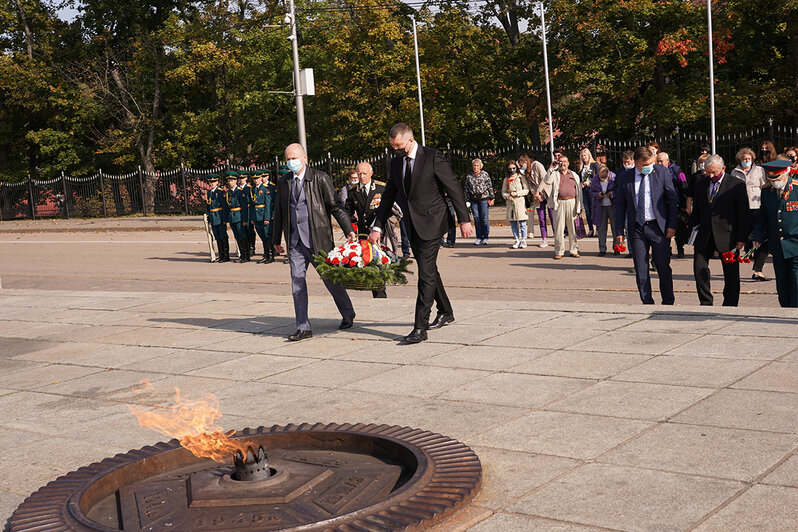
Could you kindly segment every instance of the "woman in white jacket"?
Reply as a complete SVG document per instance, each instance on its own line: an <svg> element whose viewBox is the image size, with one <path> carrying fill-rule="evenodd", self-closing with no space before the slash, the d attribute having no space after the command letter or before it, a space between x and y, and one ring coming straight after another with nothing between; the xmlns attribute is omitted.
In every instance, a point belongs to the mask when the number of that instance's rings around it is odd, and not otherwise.
<svg viewBox="0 0 798 532"><path fill-rule="evenodd" d="M510 223L515 241L511 248L515 249L527 247L527 222L528 216L526 212L525 197L529 192L529 185L527 181L526 176L519 172L517 163L514 161L509 161L507 165L507 174L503 182L502 189L502 195L506 202L506 219Z"/></svg>
<svg viewBox="0 0 798 532"><path fill-rule="evenodd" d="M736 153L737 166L730 174L745 182L752 221L761 205L761 196L762 188L767 182L764 169L755 163L755 153L749 148L742 148ZM767 242L763 242L754 254L752 279L759 281L765 281L769 280L762 272L768 253ZM752 245L750 239L745 247L749 250Z"/></svg>

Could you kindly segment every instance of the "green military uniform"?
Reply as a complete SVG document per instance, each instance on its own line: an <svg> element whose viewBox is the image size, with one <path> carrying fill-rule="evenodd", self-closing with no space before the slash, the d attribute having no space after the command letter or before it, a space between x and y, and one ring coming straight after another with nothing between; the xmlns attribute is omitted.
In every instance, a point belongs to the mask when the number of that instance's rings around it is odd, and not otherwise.
<svg viewBox="0 0 798 532"><path fill-rule="evenodd" d="M268 186L261 182L259 185L251 187L249 192L250 220L254 229L262 242L264 249L264 258L258 263L270 263L274 261L274 255L271 240L271 220L273 211L272 200ZM268 178L268 171L254 171L252 175Z"/></svg>
<svg viewBox="0 0 798 532"><path fill-rule="evenodd" d="M241 259L244 259L248 251L248 246L246 243L246 232L243 223L246 218L244 212L244 205L242 205L242 191L235 185L231 186L229 180L234 179L238 180L239 174L233 170L225 172L225 176L228 181L228 190L224 192L225 206L225 210L227 214L227 220L232 230L241 254Z"/></svg>
<svg viewBox="0 0 798 532"><path fill-rule="evenodd" d="M208 221L217 244L218 252L217 262L225 262L229 261L229 242L226 224L224 190L218 186L219 176L216 174L208 174L208 180L212 188L206 192L206 197Z"/></svg>
<svg viewBox="0 0 798 532"><path fill-rule="evenodd" d="M255 254L255 230L251 223L249 216L249 193L252 185L249 182L254 172L250 171L240 171L239 173L240 177L247 180L247 182L238 186L242 191L245 205L243 205L245 213L244 214L245 219L243 220L242 225L246 233L247 245L247 261Z"/></svg>
<svg viewBox="0 0 798 532"><path fill-rule="evenodd" d="M761 206L757 216L753 240L758 242L768 241L768 249L772 256L779 302L782 307L798 307L798 179L794 175L790 175L784 188L779 190L771 184L762 189ZM789 161L773 161L773 163L785 163L789 166ZM772 163L764 163L763 168Z"/></svg>

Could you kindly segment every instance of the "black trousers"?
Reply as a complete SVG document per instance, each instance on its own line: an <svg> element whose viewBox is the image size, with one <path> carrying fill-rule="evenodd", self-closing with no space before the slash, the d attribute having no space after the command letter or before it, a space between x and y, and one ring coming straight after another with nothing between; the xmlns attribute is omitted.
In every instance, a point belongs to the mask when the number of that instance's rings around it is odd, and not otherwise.
<svg viewBox="0 0 798 532"><path fill-rule="evenodd" d="M717 250L713 239L710 234L709 242L704 250L695 249L693 266L697 292L700 304L711 306L714 299L710 287L710 276L709 261ZM731 263L725 263L719 258L722 264L724 276L723 302L723 306L738 306L740 293L740 278L739 263L735 262Z"/></svg>
<svg viewBox="0 0 798 532"><path fill-rule="evenodd" d="M675 300L673 285L672 270L670 264L671 251L670 244L670 239L666 238L656 221L642 225L636 223L629 230L629 248L633 258L639 295L643 304L654 304L648 265L650 248L659 279L661 297L663 305L672 305Z"/></svg>
<svg viewBox="0 0 798 532"><path fill-rule="evenodd" d="M414 328L427 329L429 325L429 320L433 302L436 303L438 313L453 313L453 309L444 288L437 266L437 258L440 247L440 238L429 240L424 240L419 237L412 224L408 219L407 227L410 234L410 244L416 261L418 274L418 294L416 303Z"/></svg>
<svg viewBox="0 0 798 532"><path fill-rule="evenodd" d="M782 257L777 257L774 253L773 258L773 264L775 273L778 298L781 307L798 307L798 257L794 257L786 259Z"/></svg>

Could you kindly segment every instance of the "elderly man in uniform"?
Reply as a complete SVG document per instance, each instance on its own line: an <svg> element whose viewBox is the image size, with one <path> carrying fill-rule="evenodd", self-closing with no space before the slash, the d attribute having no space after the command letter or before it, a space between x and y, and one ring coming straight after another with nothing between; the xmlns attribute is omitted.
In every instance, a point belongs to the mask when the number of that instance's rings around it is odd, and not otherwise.
<svg viewBox="0 0 798 532"><path fill-rule="evenodd" d="M358 184L349 184L345 209L350 218L356 221L359 235L368 235L374 222L385 188L385 183L373 180L373 167L367 162L362 162L357 166ZM372 291L373 298L387 298L385 287L381 289ZM392 226L386 229L386 233L393 230ZM383 235L383 242L386 236Z"/></svg>
<svg viewBox="0 0 798 532"><path fill-rule="evenodd" d="M766 171L769 184L762 189L761 206L756 220L753 241L755 248L767 240L773 260L778 298L781 307L798 307L798 175L793 174L790 167L791 162L786 156L778 156L776 160L761 165Z"/></svg>
<svg viewBox="0 0 798 532"><path fill-rule="evenodd" d="M307 167L307 156L302 145L294 142L285 149L285 156L291 173L284 176L278 184L275 205L274 223L272 228L274 249L279 255L284 252L281 242L281 237L285 238L288 249L297 331L287 338L291 341L297 341L312 337L308 313L308 298L306 275L308 266L314 264L312 257L320 251L329 252L334 246L331 217L334 216L340 227L348 232L347 237L351 242L358 238L351 228L351 220L336 201L336 194L330 178L326 173ZM355 316L355 312L347 292L341 285L323 280L342 317L339 329L348 329L352 327Z"/></svg>

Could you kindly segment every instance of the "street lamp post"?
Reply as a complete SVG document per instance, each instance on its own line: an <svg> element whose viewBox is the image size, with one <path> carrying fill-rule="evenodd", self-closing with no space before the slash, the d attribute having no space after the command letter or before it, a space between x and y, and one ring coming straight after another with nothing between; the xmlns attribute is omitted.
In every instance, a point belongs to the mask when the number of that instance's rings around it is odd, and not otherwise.
<svg viewBox="0 0 798 532"><path fill-rule="evenodd" d="M547 45L545 21L544 9L543 2L539 3L540 10L542 35L543 53L545 76L545 84L547 100L548 120L548 124L551 156L553 161L554 155L554 140L553 121L551 99L549 72L547 53Z"/></svg>
<svg viewBox="0 0 798 532"><path fill-rule="evenodd" d="M423 108L422 92L421 87L420 69L418 48L416 24L415 17L411 17L413 24L414 45L415 51L415 59L417 78L418 97L419 103L420 123L421 131L422 145L426 145L425 138L425 130Z"/></svg>
<svg viewBox="0 0 798 532"><path fill-rule="evenodd" d="M307 154L307 145L305 125L304 108L303 96L301 88L297 33L296 28L296 16L294 0L288 0L288 7L289 11L286 17L286 23L290 24L290 34L289 38L292 44L294 91L296 105L298 134L299 141Z"/></svg>

